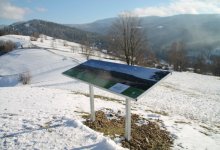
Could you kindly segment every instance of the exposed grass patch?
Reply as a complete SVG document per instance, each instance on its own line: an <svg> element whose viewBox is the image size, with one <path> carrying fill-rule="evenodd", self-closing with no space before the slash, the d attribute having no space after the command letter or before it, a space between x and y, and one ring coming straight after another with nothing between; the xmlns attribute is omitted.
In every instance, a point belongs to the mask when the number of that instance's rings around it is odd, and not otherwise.
<svg viewBox="0 0 220 150"><path fill-rule="evenodd" d="M117 99L104 96L98 95L94 95L94 99L95 98L101 99L107 101L111 101L119 103L124 104L123 101ZM90 96L89 94L80 92L72 91L74 94L83 95L87 97L91 97Z"/></svg>
<svg viewBox="0 0 220 150"><path fill-rule="evenodd" d="M220 126L216 125L214 126L216 127L212 126L214 127L209 127L204 125L200 125L200 127L204 128L208 133L205 133L208 135L212 133L216 133L214 134L220 133L219 128L220 130ZM202 131L202 133L203 133L203 132Z"/></svg>
<svg viewBox="0 0 220 150"><path fill-rule="evenodd" d="M198 131L201 133L207 136L211 136L207 133L202 131Z"/></svg>
<svg viewBox="0 0 220 150"><path fill-rule="evenodd" d="M216 127L220 129L220 125L216 125Z"/></svg>
<svg viewBox="0 0 220 150"><path fill-rule="evenodd" d="M163 86L167 88L173 90L171 91L175 91L180 90L174 87L175 86L165 84L161 84L161 86Z"/></svg>
<svg viewBox="0 0 220 150"><path fill-rule="evenodd" d="M158 111L148 110L144 110L146 111L150 111L148 112L159 114L165 116L169 116L169 114L167 112L163 111Z"/></svg>
<svg viewBox="0 0 220 150"><path fill-rule="evenodd" d="M191 124L191 122L181 121L175 121L175 123L184 124Z"/></svg>
<svg viewBox="0 0 220 150"><path fill-rule="evenodd" d="M132 129L131 130L131 137L132 137L130 141L122 140L121 143L123 147L128 148L134 150L144 150L148 149L153 150L170 150L172 146L173 142L169 132L164 129L162 129L158 123L149 121L135 114L132 114L131 119L132 120L131 125ZM110 137L113 139L116 137L124 137L125 123L125 118L116 114L106 114L102 111L97 111L96 114L96 119L93 123L88 118L84 123L84 124L97 131L101 132ZM140 123L140 122L144 122L145 123Z"/></svg>
<svg viewBox="0 0 220 150"><path fill-rule="evenodd" d="M85 119L89 119L89 116L90 114L86 112L79 111L75 111L73 112L79 113L81 117Z"/></svg>
<svg viewBox="0 0 220 150"><path fill-rule="evenodd" d="M208 131L213 131L213 129L209 127L202 125L199 126L207 130Z"/></svg>
<svg viewBox="0 0 220 150"><path fill-rule="evenodd" d="M51 121L49 121L45 123L42 127L42 128L47 130L48 132L52 132L52 129L50 128L51 124Z"/></svg>
<svg viewBox="0 0 220 150"><path fill-rule="evenodd" d="M4 115L13 116L18 116L18 114L10 113L3 113Z"/></svg>

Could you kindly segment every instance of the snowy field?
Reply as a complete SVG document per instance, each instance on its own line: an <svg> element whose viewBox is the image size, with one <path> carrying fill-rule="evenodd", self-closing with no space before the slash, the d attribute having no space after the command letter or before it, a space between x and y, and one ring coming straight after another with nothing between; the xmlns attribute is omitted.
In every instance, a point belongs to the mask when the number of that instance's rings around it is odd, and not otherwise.
<svg viewBox="0 0 220 150"><path fill-rule="evenodd" d="M108 137L104 137L102 134L92 130L82 124L82 114L89 113L89 98L86 94L88 91L88 85L61 75L62 72L75 66L80 63L86 61L86 57L81 53L80 45L76 43L65 41L68 46L64 46L64 41L59 39L54 40L52 37L43 38L43 42L39 40L34 42L27 36L8 35L0 37L0 41L9 39L16 42L22 42L24 49L18 49L11 52L0 57L0 149L102 149L123 149L117 141L113 141ZM173 134L174 141L173 150L220 150L220 77L208 76L185 72L174 72L169 77L156 87L149 91L146 96L136 102L132 102L132 112L140 115L148 119L159 119L163 121L164 127ZM107 99L95 98L95 109L111 108L115 111L121 110L123 114L125 110L125 102L123 98L95 88L95 94L109 98ZM19 81L19 75L28 71L31 75L31 83L28 85L22 85ZM91 58L109 61L114 61L106 59L108 55L95 51ZM33 45L40 48L28 48Z"/></svg>

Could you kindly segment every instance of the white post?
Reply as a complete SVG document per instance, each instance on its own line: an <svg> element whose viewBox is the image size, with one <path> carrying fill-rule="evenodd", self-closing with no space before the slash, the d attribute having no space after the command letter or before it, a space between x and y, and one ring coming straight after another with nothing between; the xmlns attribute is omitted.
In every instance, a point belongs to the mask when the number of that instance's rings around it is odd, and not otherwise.
<svg viewBox="0 0 220 150"><path fill-rule="evenodd" d="M94 104L94 92L93 87L90 83L89 85L90 97L90 106L91 116L91 120L94 121L95 121L95 117Z"/></svg>
<svg viewBox="0 0 220 150"><path fill-rule="evenodd" d="M131 139L131 116L130 103L131 103L129 99L126 99L126 113L125 128L125 136L126 140L130 141L129 140Z"/></svg>

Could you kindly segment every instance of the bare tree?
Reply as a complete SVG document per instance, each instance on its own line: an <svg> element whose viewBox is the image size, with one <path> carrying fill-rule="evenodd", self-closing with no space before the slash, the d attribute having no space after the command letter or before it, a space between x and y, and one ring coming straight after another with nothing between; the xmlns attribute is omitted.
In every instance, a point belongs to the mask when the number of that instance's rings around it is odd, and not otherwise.
<svg viewBox="0 0 220 150"><path fill-rule="evenodd" d="M85 46L82 44L80 46L81 50L81 53L84 53Z"/></svg>
<svg viewBox="0 0 220 150"><path fill-rule="evenodd" d="M83 54L85 55L87 60L89 60L89 56L90 57L92 53L92 49L90 47L90 43L87 36L86 36L84 40L83 41L80 46Z"/></svg>
<svg viewBox="0 0 220 150"><path fill-rule="evenodd" d="M44 35L42 34L39 35L40 41L42 44L43 42Z"/></svg>
<svg viewBox="0 0 220 150"><path fill-rule="evenodd" d="M51 41L51 47L54 48L55 48L55 43L53 38Z"/></svg>
<svg viewBox="0 0 220 150"><path fill-rule="evenodd" d="M67 41L64 40L63 42L63 46L67 47L68 45Z"/></svg>
<svg viewBox="0 0 220 150"><path fill-rule="evenodd" d="M155 56L154 52L148 49L146 50L144 50L136 56L136 64L138 65L150 67L154 67L157 62L156 56Z"/></svg>
<svg viewBox="0 0 220 150"><path fill-rule="evenodd" d="M85 55L87 59L88 61L92 53L92 49L88 46L85 46Z"/></svg>
<svg viewBox="0 0 220 150"><path fill-rule="evenodd" d="M212 71L214 75L220 76L220 56L213 56L212 59Z"/></svg>
<svg viewBox="0 0 220 150"><path fill-rule="evenodd" d="M39 33L35 32L34 31L30 37L30 40L33 41L37 41L39 37Z"/></svg>
<svg viewBox="0 0 220 150"><path fill-rule="evenodd" d="M145 35L141 26L141 22L140 18L136 17L131 13L127 12L118 16L116 20L113 24L111 29L109 33L111 44L109 45L113 46L109 49L116 50L119 55L123 53L125 60L128 65L133 65L138 61L137 56L140 56L140 53L144 53L142 52L147 48L147 44L146 35Z"/></svg>
<svg viewBox="0 0 220 150"><path fill-rule="evenodd" d="M196 73L205 73L206 71L206 66L205 55L202 51L195 59L195 61L194 66L193 66Z"/></svg>
<svg viewBox="0 0 220 150"><path fill-rule="evenodd" d="M43 43L43 37L40 37L40 42Z"/></svg>
<svg viewBox="0 0 220 150"><path fill-rule="evenodd" d="M76 48L76 46L71 46L72 53L74 53Z"/></svg>
<svg viewBox="0 0 220 150"><path fill-rule="evenodd" d="M186 45L182 42L176 42L172 43L169 51L168 52L168 57L169 63L173 65L174 66L174 70L179 71L181 71L185 69L187 61L185 46Z"/></svg>

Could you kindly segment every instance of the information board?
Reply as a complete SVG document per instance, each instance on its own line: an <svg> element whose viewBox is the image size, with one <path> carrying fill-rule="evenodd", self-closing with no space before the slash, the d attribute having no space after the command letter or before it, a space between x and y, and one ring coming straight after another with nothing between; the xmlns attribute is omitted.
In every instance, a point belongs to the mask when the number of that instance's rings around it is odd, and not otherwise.
<svg viewBox="0 0 220 150"><path fill-rule="evenodd" d="M128 65L109 62L97 60L92 60L92 59L83 63L64 72L62 73L65 75L83 81L87 83L114 93L126 97L124 98L128 98L136 100L159 81L169 74L170 73L169 71L151 68L147 68L136 66L130 66Z"/></svg>

